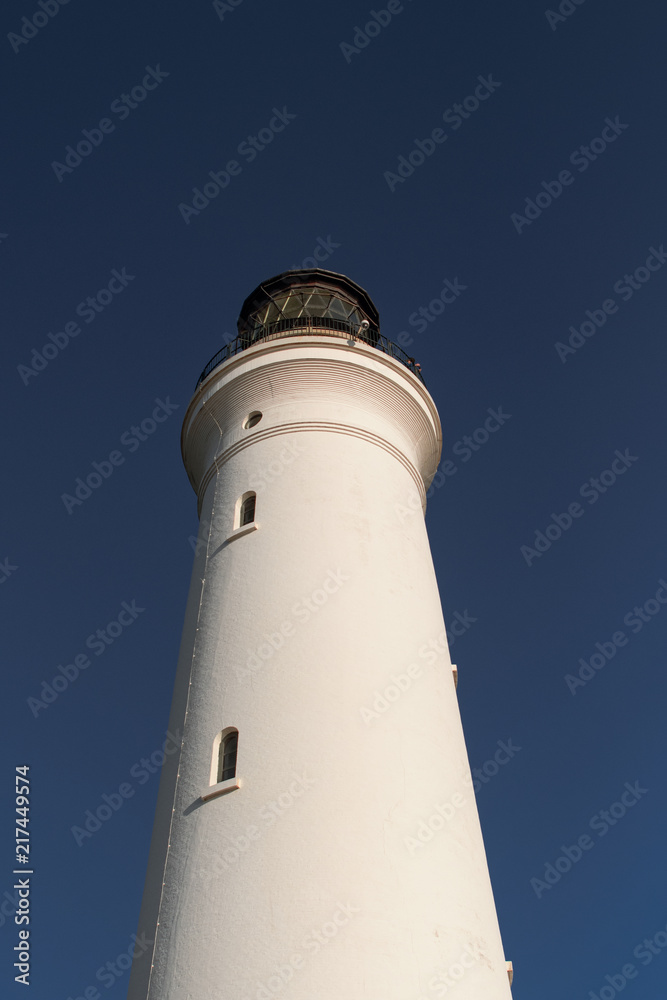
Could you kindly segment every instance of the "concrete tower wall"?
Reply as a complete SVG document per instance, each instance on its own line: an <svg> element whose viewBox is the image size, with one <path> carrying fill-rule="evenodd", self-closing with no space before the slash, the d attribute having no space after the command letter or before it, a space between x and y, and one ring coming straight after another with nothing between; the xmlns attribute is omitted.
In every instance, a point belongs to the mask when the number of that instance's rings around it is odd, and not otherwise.
<svg viewBox="0 0 667 1000"><path fill-rule="evenodd" d="M182 753L163 772L140 929L156 940L151 968L145 958L135 964L128 1000L266 1000L283 994L291 1000L429 1000L454 990L458 1000L507 1000L510 993L444 632L443 617L420 503L438 464L441 444L437 412L425 388L404 366L373 348L337 337L312 335L261 342L217 368L198 390L185 417L183 458L200 500L201 526L169 728L183 732ZM239 730L237 774L241 786L210 795L215 737L231 726ZM250 490L258 494L254 525L237 529L239 499ZM252 410L263 413L260 422L246 430L242 423Z"/></svg>

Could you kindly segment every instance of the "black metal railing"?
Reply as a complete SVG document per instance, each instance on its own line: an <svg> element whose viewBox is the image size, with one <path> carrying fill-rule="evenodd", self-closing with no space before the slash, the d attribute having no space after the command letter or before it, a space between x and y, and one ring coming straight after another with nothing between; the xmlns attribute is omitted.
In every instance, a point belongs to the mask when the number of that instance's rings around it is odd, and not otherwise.
<svg viewBox="0 0 667 1000"><path fill-rule="evenodd" d="M324 317L300 317L291 319L285 318L254 331L242 334L226 345L212 357L203 370L197 382L197 387L216 368L231 357L258 343L266 341L294 335L296 331L312 330L320 334L334 336L342 336L365 343L396 359L406 366L420 381L424 382L419 363L409 356L397 345L380 334L376 328L368 327L365 331L347 321Z"/></svg>

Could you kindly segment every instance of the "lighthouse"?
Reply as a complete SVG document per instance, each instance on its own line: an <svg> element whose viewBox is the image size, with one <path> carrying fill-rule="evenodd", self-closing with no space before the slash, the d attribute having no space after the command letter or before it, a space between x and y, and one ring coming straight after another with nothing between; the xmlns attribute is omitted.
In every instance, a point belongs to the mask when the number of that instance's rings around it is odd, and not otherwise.
<svg viewBox="0 0 667 1000"><path fill-rule="evenodd" d="M440 420L417 363L381 334L377 309L365 290L344 275L315 269L288 271L261 283L242 304L236 337L205 366L184 418L181 453L198 502L200 524L168 730L180 745L163 766L138 933L151 945L133 964L128 1000L371 1000L510 1000L511 967L504 956L459 713L455 681L425 523L426 493L438 467L442 446Z"/></svg>

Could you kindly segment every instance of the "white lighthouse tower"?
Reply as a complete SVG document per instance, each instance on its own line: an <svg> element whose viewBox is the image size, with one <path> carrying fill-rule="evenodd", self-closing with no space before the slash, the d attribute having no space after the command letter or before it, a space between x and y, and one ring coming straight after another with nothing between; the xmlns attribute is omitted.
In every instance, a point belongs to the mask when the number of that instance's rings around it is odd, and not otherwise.
<svg viewBox="0 0 667 1000"><path fill-rule="evenodd" d="M182 437L183 459L198 500L201 522L169 726L182 745L163 768L139 929L154 944L134 962L128 1000L434 1000L451 994L457 1000L509 1000L510 988L472 786L439 596L424 521L425 493L438 466L442 441L438 415L415 362L380 335L378 313L365 290L344 276L318 269L286 272L261 284L245 301L239 319L239 337L207 365L185 416Z"/></svg>

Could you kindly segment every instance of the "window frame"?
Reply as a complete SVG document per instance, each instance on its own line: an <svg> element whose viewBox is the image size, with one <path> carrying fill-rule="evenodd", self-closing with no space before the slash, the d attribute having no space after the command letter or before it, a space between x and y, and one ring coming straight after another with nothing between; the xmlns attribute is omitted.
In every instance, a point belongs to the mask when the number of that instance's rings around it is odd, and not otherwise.
<svg viewBox="0 0 667 1000"><path fill-rule="evenodd" d="M238 739L239 731L236 726L228 726L221 730L214 739L213 743L209 781L209 786L200 797L203 802L241 787L242 783L238 773ZM233 734L237 735L237 755L235 763L235 773L233 777L222 780L218 780L221 773L221 756L225 742Z"/></svg>
<svg viewBox="0 0 667 1000"><path fill-rule="evenodd" d="M250 490L243 493L238 499L235 506L234 519L234 531L244 527L247 529L256 522L257 505L256 501L257 497L256 491ZM250 500L254 501L252 512L252 518L243 523L244 507Z"/></svg>

